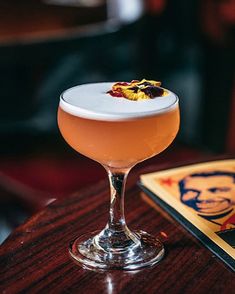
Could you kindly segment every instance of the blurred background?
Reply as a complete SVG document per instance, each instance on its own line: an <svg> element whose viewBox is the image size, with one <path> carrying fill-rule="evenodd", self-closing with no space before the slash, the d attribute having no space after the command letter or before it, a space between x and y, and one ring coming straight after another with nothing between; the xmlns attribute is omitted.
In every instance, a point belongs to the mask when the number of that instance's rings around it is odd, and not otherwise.
<svg viewBox="0 0 235 294"><path fill-rule="evenodd" d="M102 167L72 150L62 139L57 128L56 115L60 93L69 87L86 82L115 81L129 81L143 78L161 80L164 87L171 89L180 96L181 116L181 128L177 139L171 147L162 154L141 164L159 164L165 161L182 161L188 158L201 158L206 154L235 154L235 6L235 0L60 0L12 0L0 1L0 139L0 244L11 231L28 217L55 199L63 197L106 177Z"/></svg>

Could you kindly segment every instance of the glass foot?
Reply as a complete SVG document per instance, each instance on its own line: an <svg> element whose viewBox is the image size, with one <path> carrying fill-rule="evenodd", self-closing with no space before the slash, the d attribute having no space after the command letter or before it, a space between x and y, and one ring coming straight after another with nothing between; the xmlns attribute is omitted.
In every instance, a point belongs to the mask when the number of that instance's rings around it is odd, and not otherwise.
<svg viewBox="0 0 235 294"><path fill-rule="evenodd" d="M70 245L69 251L71 256L82 265L89 268L106 269L113 269L136 270L145 267L154 265L162 259L164 255L164 248L162 243L156 238L143 231L136 231L132 233L135 237L135 242L132 242L130 245L123 248L118 247L118 250L111 250L101 247L97 241L97 235L98 237L100 232L97 231L92 233L82 235L73 242Z"/></svg>

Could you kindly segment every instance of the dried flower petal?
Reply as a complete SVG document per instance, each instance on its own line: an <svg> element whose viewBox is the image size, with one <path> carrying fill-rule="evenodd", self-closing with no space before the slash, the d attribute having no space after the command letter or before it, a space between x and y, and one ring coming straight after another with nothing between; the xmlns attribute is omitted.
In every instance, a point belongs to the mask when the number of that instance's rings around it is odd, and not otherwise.
<svg viewBox="0 0 235 294"><path fill-rule="evenodd" d="M161 86L161 82L157 81L149 80L142 79L141 81L137 80L132 80L130 83L126 82L119 82L115 83L112 87L112 90L108 91L107 93L114 97L121 97L126 98L130 100L137 100L150 99L163 96L167 93L164 89L159 86Z"/></svg>

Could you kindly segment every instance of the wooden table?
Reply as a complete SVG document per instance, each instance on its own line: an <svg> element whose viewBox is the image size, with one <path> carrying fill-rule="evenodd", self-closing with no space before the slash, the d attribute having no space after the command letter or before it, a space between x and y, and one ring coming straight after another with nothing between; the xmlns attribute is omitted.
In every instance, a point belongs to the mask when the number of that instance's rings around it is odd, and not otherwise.
<svg viewBox="0 0 235 294"><path fill-rule="evenodd" d="M224 293L235 293L235 281L233 272L172 218L159 208L157 210L143 200L144 194L136 184L140 173L157 170L157 166L150 166L143 171L135 169L129 176L126 194L126 217L130 228L146 230L150 233L157 235L164 231L168 236L165 245L167 252L164 259L158 265L135 272L117 271L96 272L84 269L71 260L68 253L68 243L78 235L98 229L102 229L106 222L108 215L109 200L108 181L102 181L66 199L55 202L39 213L35 215L14 231L1 247L0 252L1 277L0 282L0 293L110 293ZM170 164L158 166L158 169L169 167Z"/></svg>

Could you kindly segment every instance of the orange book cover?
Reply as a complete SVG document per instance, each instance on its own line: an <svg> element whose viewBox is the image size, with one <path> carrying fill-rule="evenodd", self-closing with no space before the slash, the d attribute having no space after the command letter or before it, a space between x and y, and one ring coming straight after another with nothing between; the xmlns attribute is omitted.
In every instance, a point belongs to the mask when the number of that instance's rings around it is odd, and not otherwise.
<svg viewBox="0 0 235 294"><path fill-rule="evenodd" d="M207 247L235 271L235 160L220 160L181 167L147 174L141 176L141 187L153 200L159 204L178 220L181 224L200 240Z"/></svg>

